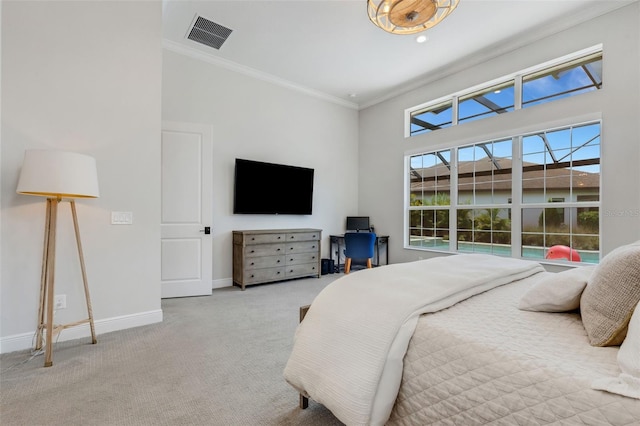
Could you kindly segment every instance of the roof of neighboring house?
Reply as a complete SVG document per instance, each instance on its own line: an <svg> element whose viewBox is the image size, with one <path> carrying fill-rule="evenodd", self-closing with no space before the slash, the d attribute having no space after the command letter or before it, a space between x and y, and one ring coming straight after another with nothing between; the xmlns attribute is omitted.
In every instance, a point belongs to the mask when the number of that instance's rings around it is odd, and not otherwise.
<svg viewBox="0 0 640 426"><path fill-rule="evenodd" d="M595 189L600 188L600 174L571 169L570 167L599 164L599 159L547 164L523 163L523 190L562 189L576 188ZM512 160L508 158L500 158L496 157L492 160L488 158L482 161L463 161L458 163L458 184L460 189L471 188L474 183L476 190L511 190L512 172L511 174ZM441 164L431 167L411 170L411 192L432 191L436 189L448 191L450 183L450 171L447 166Z"/></svg>

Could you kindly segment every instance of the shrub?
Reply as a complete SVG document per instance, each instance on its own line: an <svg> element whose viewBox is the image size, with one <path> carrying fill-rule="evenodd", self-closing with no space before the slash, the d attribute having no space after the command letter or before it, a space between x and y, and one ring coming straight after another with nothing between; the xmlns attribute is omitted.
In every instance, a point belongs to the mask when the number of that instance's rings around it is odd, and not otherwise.
<svg viewBox="0 0 640 426"><path fill-rule="evenodd" d="M597 232L599 228L599 211L585 211L578 214L578 218L577 222L579 226L583 227L587 230L593 232Z"/></svg>

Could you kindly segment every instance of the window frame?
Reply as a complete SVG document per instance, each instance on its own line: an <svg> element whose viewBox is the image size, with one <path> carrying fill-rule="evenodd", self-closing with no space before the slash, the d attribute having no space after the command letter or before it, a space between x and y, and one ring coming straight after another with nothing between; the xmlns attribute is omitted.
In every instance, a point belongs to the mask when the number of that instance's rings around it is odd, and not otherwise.
<svg viewBox="0 0 640 426"><path fill-rule="evenodd" d="M600 54L603 58L603 44L598 44L552 60L506 75L497 78L427 102L415 106L404 110L404 137L409 138L431 133L431 131L417 131L413 132L411 128L412 124L413 114L419 111L424 112L430 109L448 102L452 102L452 118L451 125L445 127L450 127L469 122L469 120L465 120L459 124L459 103L460 99L464 99L475 93L481 92L497 86L508 84L513 80L514 90L514 101L513 110L516 111L523 108L523 98L522 94L523 82L523 77L543 73L547 70L555 68L564 64L568 64L593 55ZM494 115L488 115L489 118Z"/></svg>
<svg viewBox="0 0 640 426"><path fill-rule="evenodd" d="M522 236L523 232L522 213L524 209L551 208L576 209L576 214L582 209L598 208L599 214L599 221L597 234L601 246L602 240L602 168L599 173L599 190L598 201L576 201L528 203L522 202L522 142L523 138L534 133L545 132L596 124L600 126L599 160L602 165L602 117L586 118L583 122L570 119L565 120L567 124L546 127L540 126L545 130L529 130L521 129L508 135L474 142L464 141L455 144L427 149L414 150L405 152L404 183L404 200L405 222L403 228L403 245L405 249L431 252L448 253L467 253L457 250L457 212L461 209L477 210L482 209L506 209L511 219L510 229L511 235L511 252L510 257L556 264L560 262L552 260L522 257ZM510 202L490 204L460 204L458 197L458 149L466 147L502 141L512 139L512 180ZM446 206L411 206L411 158L416 156L440 152L450 150L451 165L450 180L450 204ZM411 244L411 225L410 216L412 211L429 210L448 210L449 214L449 244L448 249L415 246ZM598 254L598 259L602 259L602 252L600 247ZM567 265L566 261L560 264Z"/></svg>

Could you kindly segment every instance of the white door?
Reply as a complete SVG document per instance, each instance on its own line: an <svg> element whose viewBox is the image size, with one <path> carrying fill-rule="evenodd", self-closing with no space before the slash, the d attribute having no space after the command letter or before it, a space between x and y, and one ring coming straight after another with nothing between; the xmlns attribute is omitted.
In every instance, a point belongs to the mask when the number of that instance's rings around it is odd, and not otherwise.
<svg viewBox="0 0 640 426"><path fill-rule="evenodd" d="M161 186L162 190L161 229L161 298L207 295L212 294L212 239L211 239L213 187L212 176L213 146L211 126L187 123L163 122L162 134Z"/></svg>

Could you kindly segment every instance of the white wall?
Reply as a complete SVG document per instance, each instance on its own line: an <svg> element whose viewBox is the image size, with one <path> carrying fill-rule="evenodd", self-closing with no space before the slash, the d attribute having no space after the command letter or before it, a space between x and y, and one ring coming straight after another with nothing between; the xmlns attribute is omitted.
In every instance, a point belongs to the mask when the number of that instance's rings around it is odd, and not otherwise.
<svg viewBox="0 0 640 426"><path fill-rule="evenodd" d="M160 192L161 50L161 1L120 2L2 1L2 143L1 224L0 351L5 352L30 347L37 316L45 209L44 199L16 194L15 190L25 149L56 149L80 152L96 157L101 195L99 199L78 201L78 213L97 333L161 320L160 293L160 234L159 230ZM56 294L67 294L67 309L56 312L55 323L72 322L86 317L81 277L68 203L62 203L59 215ZM134 224L129 226L110 225L111 211L133 211ZM63 331L61 340L74 335L74 330L87 334L88 326Z"/></svg>
<svg viewBox="0 0 640 426"><path fill-rule="evenodd" d="M162 118L167 121L192 122L213 125L214 157L213 260L214 287L231 285L232 267L232 229L254 229L310 227L323 229L322 256L328 257L328 234L344 232L345 216L357 214L358 184L358 111L315 98L288 88L250 77L173 51L164 50L163 61ZM233 215L233 179L235 157L314 168L315 172L313 214L309 216L276 215Z"/></svg>
<svg viewBox="0 0 640 426"><path fill-rule="evenodd" d="M360 112L360 163L359 210L370 214L378 230L390 234L390 262L410 261L431 255L427 252L403 249L404 221L403 197L404 189L404 153L448 147L460 143L480 142L488 139L512 135L517 132L539 130L560 125L579 123L586 120L602 118L602 203L601 250L605 254L620 245L640 239L640 169L637 164L640 153L640 130L638 125L640 114L640 30L638 25L640 4L636 3L475 66L433 82ZM600 43L604 44L603 85L602 90L429 133L405 139L403 110L417 105L571 53Z"/></svg>

